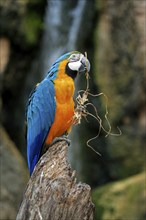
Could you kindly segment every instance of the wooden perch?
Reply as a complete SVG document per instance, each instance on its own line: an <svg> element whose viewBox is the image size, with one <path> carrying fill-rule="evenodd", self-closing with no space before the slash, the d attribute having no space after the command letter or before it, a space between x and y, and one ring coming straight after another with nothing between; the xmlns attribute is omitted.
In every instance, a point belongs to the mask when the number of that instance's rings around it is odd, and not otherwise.
<svg viewBox="0 0 146 220"><path fill-rule="evenodd" d="M90 186L84 183L77 183L75 176L75 171L72 171L70 166L67 160L67 153L68 145L64 140L55 144L42 156L37 165L28 183L21 206L18 213L16 220L93 220L94 206L92 202L90 193L91 189Z"/></svg>

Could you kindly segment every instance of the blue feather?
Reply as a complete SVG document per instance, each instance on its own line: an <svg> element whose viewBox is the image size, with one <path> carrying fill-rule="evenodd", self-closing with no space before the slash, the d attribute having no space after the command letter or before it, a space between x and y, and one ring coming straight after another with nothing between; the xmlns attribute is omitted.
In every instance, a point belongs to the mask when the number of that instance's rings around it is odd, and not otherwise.
<svg viewBox="0 0 146 220"><path fill-rule="evenodd" d="M54 85L52 81L49 77L47 77L37 86L29 99L27 109L27 115L26 113L27 119L27 153L28 165L30 173L31 175L32 173L34 168L40 157L41 151L45 140L52 124L53 124L55 115L56 107L55 96L55 92Z"/></svg>
<svg viewBox="0 0 146 220"><path fill-rule="evenodd" d="M54 63L49 71L48 70L47 77L51 78L49 77L51 77L53 80L55 75L53 74L55 73L58 71L58 67L61 61L62 61L70 57L71 54L75 52L75 53L78 51L71 51L73 52L69 52L63 55L59 58L57 59L55 63Z"/></svg>

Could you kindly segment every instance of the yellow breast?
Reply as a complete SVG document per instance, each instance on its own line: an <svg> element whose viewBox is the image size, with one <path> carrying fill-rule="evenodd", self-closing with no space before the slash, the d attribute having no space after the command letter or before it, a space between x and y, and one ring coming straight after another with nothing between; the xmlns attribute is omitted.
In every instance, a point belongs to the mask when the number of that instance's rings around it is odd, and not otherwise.
<svg viewBox="0 0 146 220"><path fill-rule="evenodd" d="M46 140L46 144L50 144L55 137L58 137L63 135L64 133L69 131L72 124L72 120L74 113L74 103L73 99L75 87L74 89L74 83L73 79L66 74L65 75L64 65L65 67L67 61L65 61L61 66L60 64L58 75L56 79L54 81L55 90L56 94L56 111L54 123L52 125L47 138Z"/></svg>

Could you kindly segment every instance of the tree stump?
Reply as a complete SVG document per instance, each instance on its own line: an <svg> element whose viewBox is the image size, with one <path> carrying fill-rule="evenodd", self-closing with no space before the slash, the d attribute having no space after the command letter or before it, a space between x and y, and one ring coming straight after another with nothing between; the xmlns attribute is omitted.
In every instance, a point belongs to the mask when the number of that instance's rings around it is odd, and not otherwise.
<svg viewBox="0 0 146 220"><path fill-rule="evenodd" d="M65 140L57 143L50 147L46 153L42 156L37 165L28 183L21 206L20 207L16 220L93 220L94 206L92 202L90 193L91 189L90 186L84 183L76 183L75 171L72 171L70 165L67 160L67 152L68 146Z"/></svg>

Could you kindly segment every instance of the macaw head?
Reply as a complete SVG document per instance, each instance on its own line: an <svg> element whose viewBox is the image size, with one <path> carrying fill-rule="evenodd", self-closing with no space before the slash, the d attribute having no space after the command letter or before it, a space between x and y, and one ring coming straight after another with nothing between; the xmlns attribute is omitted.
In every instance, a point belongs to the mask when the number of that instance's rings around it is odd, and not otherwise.
<svg viewBox="0 0 146 220"><path fill-rule="evenodd" d="M63 55L58 59L57 59L52 68L55 69L55 68L62 69L63 72L74 79L77 75L77 74L81 73L85 73L90 71L90 63L88 59L81 53L77 51L74 51L67 53Z"/></svg>
<svg viewBox="0 0 146 220"><path fill-rule="evenodd" d="M68 61L68 62L66 66L66 73L73 78L75 78L75 76L79 73L85 73L90 71L90 63L88 59L81 53L77 51L74 51L70 53L68 59L67 57Z"/></svg>

